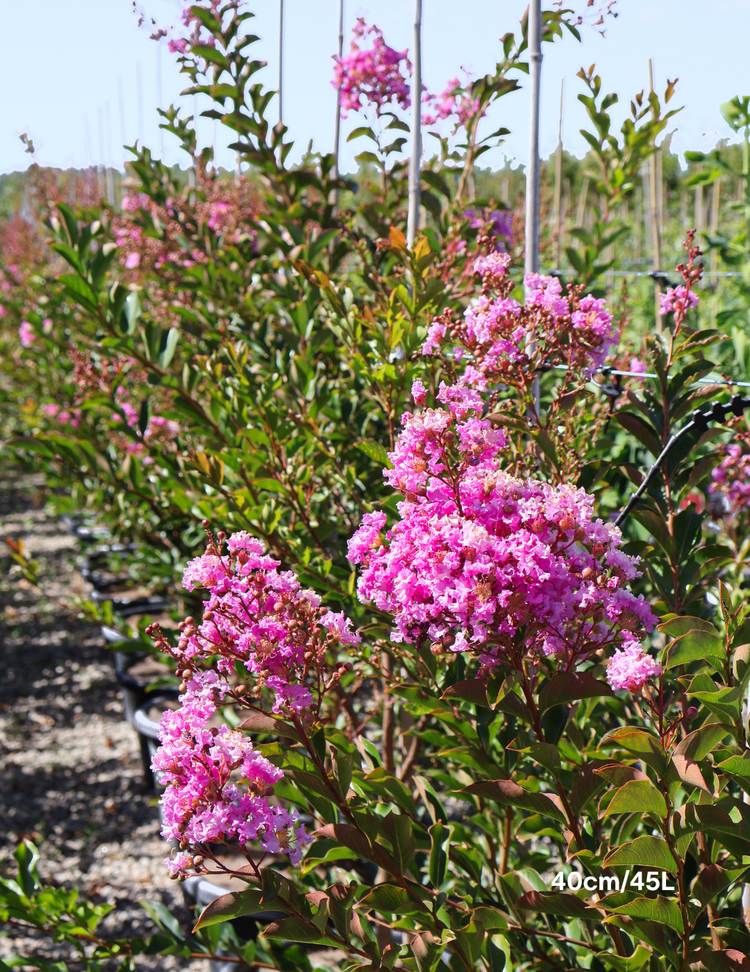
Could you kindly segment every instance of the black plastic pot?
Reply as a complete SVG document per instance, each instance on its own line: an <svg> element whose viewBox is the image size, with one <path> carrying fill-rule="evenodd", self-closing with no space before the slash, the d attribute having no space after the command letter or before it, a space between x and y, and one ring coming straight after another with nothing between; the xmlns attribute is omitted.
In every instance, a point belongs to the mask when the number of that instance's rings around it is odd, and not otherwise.
<svg viewBox="0 0 750 972"><path fill-rule="evenodd" d="M152 718L151 714L156 707L170 708L176 702L176 695L164 693L155 694L135 710L132 723L138 734L140 742L145 781L150 788L156 790L160 783L159 776L155 776L151 768L152 759L159 746L158 732L159 728L159 721Z"/></svg>
<svg viewBox="0 0 750 972"><path fill-rule="evenodd" d="M129 617L135 615L158 614L166 612L172 608L172 604L165 598L157 596L122 597L117 595L124 592L110 593L95 590L91 596L92 601L99 604L110 601L114 611L124 617Z"/></svg>
<svg viewBox="0 0 750 972"><path fill-rule="evenodd" d="M113 654L117 679L125 694L125 712L127 720L132 723L135 711L146 702L154 698L154 693L147 690L157 677L167 674L168 670L162 665L152 671L133 672L134 667L144 668L142 663L154 656L146 652L122 652L115 649ZM110 644L116 644L128 638L127 634L105 625L100 628L103 638ZM165 686L158 690L159 694L172 698L177 698L179 691L177 686Z"/></svg>

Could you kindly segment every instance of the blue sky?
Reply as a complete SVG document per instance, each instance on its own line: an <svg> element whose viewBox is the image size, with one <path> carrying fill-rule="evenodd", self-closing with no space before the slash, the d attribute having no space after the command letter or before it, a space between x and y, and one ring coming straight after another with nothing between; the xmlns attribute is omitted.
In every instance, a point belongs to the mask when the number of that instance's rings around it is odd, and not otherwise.
<svg viewBox="0 0 750 972"><path fill-rule="evenodd" d="M37 145L39 162L52 165L121 164L126 155L120 146L139 137L170 162L180 159L168 137L158 134L155 111L161 74L161 104L178 101L184 83L173 57L138 28L130 0L28 0L12 3L3 3L4 51L0 67L4 105L0 114L0 172L24 168L28 162L17 136L27 131ZM686 106L672 124L676 149L705 149L730 133L719 116L718 104L736 94L750 93L750 61L746 52L750 21L750 0L715 0L709 5L697 0L619 0L620 17L609 20L606 39L589 29L580 45L571 37L546 47L543 68L542 153L547 156L556 145L561 80L565 78L564 144L579 155L586 147L578 131L585 119L575 96L583 89L575 74L582 65L596 64L606 90L618 91L622 100L620 119L631 96L648 84L648 57L654 58L656 87L663 90L667 78L680 78L674 103ZM301 151L312 138L315 148L331 148L336 97L330 82L337 30L338 0L285 0L285 116ZM461 66L481 75L491 69L499 55L499 36L516 29L526 0L424 0L424 77L429 90L440 90ZM346 35L358 15L378 23L392 47L411 46L413 4L407 0L346 0ZM527 94L525 90L504 97L487 123L511 129L505 145L484 156L484 163L496 167L506 157L523 163L527 153ZM261 78L275 88L278 66L278 0L250 0L257 15L253 28L261 37L256 54L269 62ZM142 0L143 5L163 26L176 22L181 0ZM213 141L213 123L201 118L198 136L203 143ZM218 160L232 164L224 135L217 132ZM354 146L345 146L344 167L353 167ZM345 123L344 134L358 123L352 116Z"/></svg>

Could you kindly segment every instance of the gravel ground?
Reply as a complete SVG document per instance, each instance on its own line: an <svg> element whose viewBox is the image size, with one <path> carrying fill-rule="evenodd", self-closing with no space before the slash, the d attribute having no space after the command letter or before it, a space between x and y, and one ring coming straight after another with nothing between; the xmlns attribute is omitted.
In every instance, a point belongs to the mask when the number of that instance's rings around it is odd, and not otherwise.
<svg viewBox="0 0 750 972"><path fill-rule="evenodd" d="M156 930L137 901L159 901L186 921L181 896L163 868L166 845L159 835L158 810L143 782L137 738L131 726L125 722L111 658L94 625L76 619L11 572L11 560L0 546L0 760L2 771L0 791L0 875L14 876L13 850L22 838L32 839L41 850L40 874L45 883L74 887L97 903L117 906L99 928L104 937L132 936ZM23 538L29 554L40 562L44 589L57 597L86 593L87 586L75 566L82 547L45 509L46 499L41 480L7 468L0 473L0 537ZM60 960L66 955L56 946L0 925L0 959L16 952L33 952ZM138 958L138 969L208 971L207 962L158 956Z"/></svg>

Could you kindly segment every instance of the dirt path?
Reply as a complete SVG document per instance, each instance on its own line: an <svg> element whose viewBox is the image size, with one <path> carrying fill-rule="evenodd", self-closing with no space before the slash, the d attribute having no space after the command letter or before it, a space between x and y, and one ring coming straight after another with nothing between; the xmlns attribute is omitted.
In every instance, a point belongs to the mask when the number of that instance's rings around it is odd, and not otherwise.
<svg viewBox="0 0 750 972"><path fill-rule="evenodd" d="M183 917L181 896L162 865L167 847L159 835L158 813L153 796L144 785L135 730L125 722L111 657L103 645L97 627L74 618L45 599L11 571L11 561L0 548L0 822L0 874L14 875L13 852L19 840L27 836L39 846L42 856L40 874L45 882L77 888L96 903L117 906L100 927L105 937L154 932L154 925L136 902L143 900L159 901ZM30 555L39 560L45 589L60 597L86 591L86 585L75 567L82 548L46 510L41 480L6 469L0 472L0 537L23 538ZM27 949L62 960L65 953L0 926L0 958ZM207 962L158 957L138 959L138 968L207 972Z"/></svg>

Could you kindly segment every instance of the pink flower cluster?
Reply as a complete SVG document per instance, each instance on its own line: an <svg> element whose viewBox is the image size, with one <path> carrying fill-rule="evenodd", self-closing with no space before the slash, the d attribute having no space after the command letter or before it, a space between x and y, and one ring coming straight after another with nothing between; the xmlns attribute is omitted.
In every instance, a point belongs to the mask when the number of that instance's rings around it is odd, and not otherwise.
<svg viewBox="0 0 750 972"><path fill-rule="evenodd" d="M750 433L739 432L736 436L737 440L727 445L725 458L712 472L712 481L707 491L717 498L722 496L726 509L721 510L721 514L736 514L744 508L750 508Z"/></svg>
<svg viewBox="0 0 750 972"><path fill-rule="evenodd" d="M483 280L482 294L467 308L462 321L455 321L450 313L437 317L430 326L422 351L424 355L439 354L457 364L469 353L472 378L465 373L462 380L475 384L480 390L496 382L521 383L529 379L538 367L564 364L588 374L602 364L619 336L612 317L603 300L589 295L582 298L573 290L564 295L558 278L529 273L525 278L526 300L524 305L510 297L514 285L507 275L509 258L506 254L493 252L476 260L474 268Z"/></svg>
<svg viewBox="0 0 750 972"><path fill-rule="evenodd" d="M470 80L468 74L463 86L458 77L451 79L444 90L440 95L432 95L425 91L422 99L427 108L423 115L424 124L430 126L437 124L439 120L453 119L457 129L469 127L477 116L480 107L479 99L472 98L468 90L470 86ZM482 111L481 117L486 113Z"/></svg>
<svg viewBox="0 0 750 972"><path fill-rule="evenodd" d="M62 407L55 404L48 404L43 407L43 412L46 418L54 420L61 425L69 424L74 428L79 428L82 421L82 409L71 409L67 406Z"/></svg>
<svg viewBox="0 0 750 972"><path fill-rule="evenodd" d="M629 643L621 650L616 650L613 655L608 661L606 677L613 690L626 690L632 692L640 691L648 682L662 673L661 667L655 659L644 652L641 646L636 643Z"/></svg>
<svg viewBox="0 0 750 972"><path fill-rule="evenodd" d="M408 50L397 51L386 44L381 30L374 25L368 26L362 17L355 24L349 55L334 58L335 62L333 85L338 91L343 118L351 111L358 112L362 107L374 106L379 117L385 108L397 105L403 109L410 107L410 92L408 79L411 73L411 64L408 58ZM366 48L360 45L368 35L372 35L372 47Z"/></svg>
<svg viewBox="0 0 750 972"><path fill-rule="evenodd" d="M270 789L285 775L254 749L251 739L225 725L209 727L208 722L230 690L230 685L213 671L193 673L181 698L182 708L164 714L159 727L160 746L151 764L167 787L162 798L163 822L162 836L194 847L234 838L242 845L258 840L267 853L287 853L294 864L299 862L305 845L311 841L295 812L269 802ZM190 854L182 853L165 862L173 876L196 865Z"/></svg>
<svg viewBox="0 0 750 972"><path fill-rule="evenodd" d="M18 334L20 342L23 348L29 349L36 339L36 334L31 324L27 321L23 321L18 330Z"/></svg>
<svg viewBox="0 0 750 972"><path fill-rule="evenodd" d="M359 642L359 635L351 630L349 618L320 607L320 599L311 591L302 589L293 571L279 571L280 563L267 555L260 541L240 531L229 537L226 554L222 553L223 534L219 534L219 546L212 540L205 554L191 561L184 570L183 585L187 590L202 588L210 592L200 625L189 619L181 624L182 633L177 646L168 650L183 665L194 665L196 660L217 657L217 668L227 675L235 673L235 662L242 662L255 682L255 693L260 697L263 687L270 689L274 697L273 711L301 714L315 703L315 697L333 686L345 669L344 664L327 673L327 657L332 649Z"/></svg>
<svg viewBox="0 0 750 972"><path fill-rule="evenodd" d="M676 288L670 288L663 294L659 294L660 306L660 315L664 316L670 313L679 314L683 319L688 310L697 306L699 302L698 296L692 291L687 290L684 285L680 285Z"/></svg>
<svg viewBox="0 0 750 972"><path fill-rule="evenodd" d="M515 479L500 468L505 436L481 416L484 401L476 389L442 384L437 398L445 406L405 415L395 451L389 455L393 468L384 472L388 482L405 497L398 505L400 520L384 534L385 514L368 514L349 544L349 560L363 566L358 588L359 598L394 616L393 640L417 643L429 640L436 655L445 650L476 653L489 668L502 660L516 662L525 655L554 657L567 670L609 647L638 645L641 631L651 631L656 621L646 602L626 589L627 582L638 576L637 559L622 553L619 529L593 517L593 498L579 488ZM421 387L412 392L419 400Z"/></svg>
<svg viewBox="0 0 750 972"><path fill-rule="evenodd" d="M130 428L136 430L140 441L133 441L129 438L124 447L129 454L139 456L143 455L147 446L166 445L173 442L180 432L180 427L178 422L157 415L149 417L146 429L142 435L138 428L139 414L135 407L124 398L126 391L123 385L117 389L116 401L124 414L126 423ZM153 462L152 457L144 457L144 463L149 464Z"/></svg>
<svg viewBox="0 0 750 972"><path fill-rule="evenodd" d="M185 239L206 228L229 244L237 244L247 237L255 239L255 231L248 225L255 219L258 209L256 190L243 175L237 182L212 176L198 171L196 191L187 189L185 198L168 200L162 206L143 193L131 192L123 196L122 212L114 215L112 221L115 240L120 250L121 265L128 273L128 279L137 282L150 273L163 278L165 270L184 268L208 262L208 252L200 246L185 247ZM153 232L154 225L160 230Z"/></svg>

